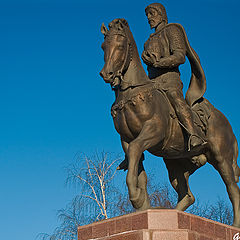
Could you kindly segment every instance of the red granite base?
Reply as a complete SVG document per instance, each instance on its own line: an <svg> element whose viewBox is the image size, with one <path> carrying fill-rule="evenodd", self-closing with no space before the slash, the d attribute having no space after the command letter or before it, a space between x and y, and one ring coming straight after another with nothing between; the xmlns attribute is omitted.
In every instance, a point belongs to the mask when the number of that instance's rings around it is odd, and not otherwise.
<svg viewBox="0 0 240 240"><path fill-rule="evenodd" d="M238 233L240 234L240 229L190 214L176 210L164 209L152 209L144 211L130 214L98 222L89 225L78 227L78 240L85 240L89 239L102 240L233 240L234 235Z"/></svg>

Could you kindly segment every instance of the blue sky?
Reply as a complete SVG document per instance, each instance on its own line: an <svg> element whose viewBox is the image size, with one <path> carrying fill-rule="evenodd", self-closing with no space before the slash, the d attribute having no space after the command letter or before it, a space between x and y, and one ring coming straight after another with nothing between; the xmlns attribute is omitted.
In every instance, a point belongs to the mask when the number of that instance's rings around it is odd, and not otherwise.
<svg viewBox="0 0 240 240"><path fill-rule="evenodd" d="M33 240L39 232L51 232L57 224L55 215L57 210L65 206L76 192L64 186L65 173L64 167L73 162L76 152L90 153L103 150L118 153L122 152L118 135L114 129L110 113L110 107L114 99L113 93L98 74L103 66L103 53L100 47L103 40L100 30L102 22L108 23L115 18L120 17L127 19L141 53L145 42L151 32L145 16L144 9L151 1L122 0L119 4L115 1L81 1L74 0L63 1L43 0L28 1L0 0L0 148L0 239L9 240L15 239ZM239 110L239 92L240 88L239 61L240 50L239 45L240 2L236 0L222 1L213 0L191 1L164 1L170 22L178 22L184 26L192 46L199 55L207 78L207 91L205 96L220 110L227 116L238 139L240 139ZM227 199L226 190L217 173L208 165L199 170L190 180L190 185L194 193L203 201L214 201L220 196ZM145 165L149 172L155 171L161 182L168 182L167 173L161 159L148 156ZM185 87L188 86L190 71L188 62L182 68L182 77Z"/></svg>

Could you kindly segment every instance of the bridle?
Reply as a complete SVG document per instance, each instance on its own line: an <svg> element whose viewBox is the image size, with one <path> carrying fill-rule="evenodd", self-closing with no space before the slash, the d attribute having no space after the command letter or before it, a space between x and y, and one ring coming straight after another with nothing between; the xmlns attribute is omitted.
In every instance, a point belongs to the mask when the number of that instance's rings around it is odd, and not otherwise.
<svg viewBox="0 0 240 240"><path fill-rule="evenodd" d="M118 85L121 85L121 82L125 82L124 81L123 77L128 68L129 65L132 60L132 54L133 56L132 49L132 45L130 40L129 39L128 34L127 34L125 29L120 31L114 30L113 29L113 33L111 35L120 35L126 38L127 38L127 46L125 58L123 62L123 64L120 69L113 73L113 79L118 78L120 79L120 84ZM112 87L113 91L114 90L118 87ZM110 35L109 32L107 35Z"/></svg>
<svg viewBox="0 0 240 240"><path fill-rule="evenodd" d="M128 37L126 36L124 37L127 37L127 46L125 58L122 66L120 70L118 71L120 75L122 82L123 80L123 76L125 73L129 65L132 60L132 46L130 41Z"/></svg>

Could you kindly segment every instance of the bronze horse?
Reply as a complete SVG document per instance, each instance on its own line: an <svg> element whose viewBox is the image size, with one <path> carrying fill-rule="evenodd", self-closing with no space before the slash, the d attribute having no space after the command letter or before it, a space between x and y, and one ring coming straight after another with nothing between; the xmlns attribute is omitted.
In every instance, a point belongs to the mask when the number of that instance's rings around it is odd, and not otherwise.
<svg viewBox="0 0 240 240"><path fill-rule="evenodd" d="M149 200L147 190L147 177L142 164L143 156L143 152L146 150L156 156L163 157L165 163L168 170L170 182L178 195L178 201L176 209L184 211L194 203L195 199L189 187L188 180L190 175L207 162L209 162L219 173L226 186L228 194L233 206L234 218L233 226L240 227L240 190L237 184L240 174L240 169L237 164L238 149L237 142L230 125L225 116L211 105L206 99L202 98L194 105L206 105L211 113L207 118L207 126L204 131L199 126L199 134L207 143L204 147L187 151L186 131L179 123L174 114L173 108L166 97L160 86L155 83L148 78L141 63L135 42L126 20L122 19L115 19L109 25L109 31L103 24L101 30L104 35L104 42L102 45L104 52L104 58L105 64L100 74L106 83L110 83L115 92L116 99L112 107L112 115L115 127L120 136L123 149L126 155L127 164L128 171L126 179L129 192L129 197L134 207L138 210L142 210L150 208Z"/></svg>

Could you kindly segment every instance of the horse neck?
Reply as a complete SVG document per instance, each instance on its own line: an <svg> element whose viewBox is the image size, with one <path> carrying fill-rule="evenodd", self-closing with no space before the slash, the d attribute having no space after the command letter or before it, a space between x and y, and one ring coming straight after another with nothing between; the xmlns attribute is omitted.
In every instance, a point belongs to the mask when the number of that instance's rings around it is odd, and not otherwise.
<svg viewBox="0 0 240 240"><path fill-rule="evenodd" d="M151 81L148 77L144 70L141 62L139 56L136 46L133 51L132 58L128 67L123 77L122 89L124 89L130 87L136 87L145 85L150 83Z"/></svg>
<svg viewBox="0 0 240 240"><path fill-rule="evenodd" d="M124 76L124 81L131 82L134 86L134 84L138 85L147 84L149 83L149 80L146 74L140 61L136 61L133 59L130 63L129 67Z"/></svg>
<svg viewBox="0 0 240 240"><path fill-rule="evenodd" d="M129 99L136 94L144 89L144 86L152 83L152 82L148 77L144 70L139 57L138 55L134 57L133 57L131 62L130 63L128 68L123 77L123 80L121 84L121 87L116 89L115 92L116 101L124 100Z"/></svg>

